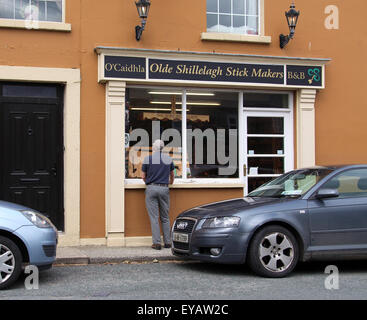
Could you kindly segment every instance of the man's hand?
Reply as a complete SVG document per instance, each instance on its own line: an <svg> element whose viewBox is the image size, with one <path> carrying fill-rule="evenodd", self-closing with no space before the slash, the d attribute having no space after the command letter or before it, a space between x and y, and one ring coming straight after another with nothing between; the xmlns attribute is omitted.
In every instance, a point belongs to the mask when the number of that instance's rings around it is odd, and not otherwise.
<svg viewBox="0 0 367 320"><path fill-rule="evenodd" d="M173 169L170 173L170 184L173 184L174 182L174 178L175 178Z"/></svg>

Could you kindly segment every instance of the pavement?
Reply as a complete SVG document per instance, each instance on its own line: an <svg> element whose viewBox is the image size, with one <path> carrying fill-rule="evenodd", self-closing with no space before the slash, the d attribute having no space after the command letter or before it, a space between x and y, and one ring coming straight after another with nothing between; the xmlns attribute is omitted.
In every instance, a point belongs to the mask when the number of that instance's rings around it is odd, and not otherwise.
<svg viewBox="0 0 367 320"><path fill-rule="evenodd" d="M58 247L57 250L56 260L54 264L93 264L116 263L145 262L154 262L174 260L180 260L182 259L171 254L171 249L162 248L161 250L153 250L150 246L138 247L118 247L96 246L78 246L76 247Z"/></svg>

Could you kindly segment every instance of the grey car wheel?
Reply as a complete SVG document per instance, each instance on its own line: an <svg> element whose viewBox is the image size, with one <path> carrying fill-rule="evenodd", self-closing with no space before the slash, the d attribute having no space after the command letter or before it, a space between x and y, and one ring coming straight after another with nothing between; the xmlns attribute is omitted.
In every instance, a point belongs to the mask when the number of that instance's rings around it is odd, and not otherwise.
<svg viewBox="0 0 367 320"><path fill-rule="evenodd" d="M248 256L249 267L257 274L268 277L283 277L289 274L294 268L298 261L298 245L296 240L292 233L287 229L280 226L268 226L259 231L254 237L250 245Z"/></svg>
<svg viewBox="0 0 367 320"><path fill-rule="evenodd" d="M0 236L0 289L3 289L9 286L15 281L17 280L21 272L22 258L21 253L19 249L15 243L11 240L7 238Z"/></svg>

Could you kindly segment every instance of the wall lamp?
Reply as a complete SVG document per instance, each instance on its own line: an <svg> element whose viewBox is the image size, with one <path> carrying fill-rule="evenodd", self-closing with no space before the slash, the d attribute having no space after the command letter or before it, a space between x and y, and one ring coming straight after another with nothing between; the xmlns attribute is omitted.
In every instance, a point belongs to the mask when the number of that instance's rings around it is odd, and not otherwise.
<svg viewBox="0 0 367 320"><path fill-rule="evenodd" d="M283 49L294 36L295 30L300 12L301 11L296 11L295 8L294 2L293 2L290 7L290 8L285 14L290 32L290 34L286 36L282 34L280 36L280 48L282 48Z"/></svg>
<svg viewBox="0 0 367 320"><path fill-rule="evenodd" d="M151 4L149 0L140 0L136 2L135 2L138 12L139 16L141 19L141 26L138 25L135 27L136 39L138 41L140 40L142 33L145 27L146 21L148 16L149 10Z"/></svg>

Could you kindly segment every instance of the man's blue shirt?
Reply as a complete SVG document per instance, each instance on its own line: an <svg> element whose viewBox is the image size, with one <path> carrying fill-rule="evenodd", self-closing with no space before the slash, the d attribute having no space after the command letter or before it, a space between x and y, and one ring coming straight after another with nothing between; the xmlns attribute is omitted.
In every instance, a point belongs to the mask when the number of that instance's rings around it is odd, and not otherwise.
<svg viewBox="0 0 367 320"><path fill-rule="evenodd" d="M174 165L171 157L165 154L158 152L156 152L151 155L144 158L142 167L142 171L146 173L146 179L145 183L148 184L152 183L163 184L169 184L169 180L170 172L174 170Z"/></svg>

